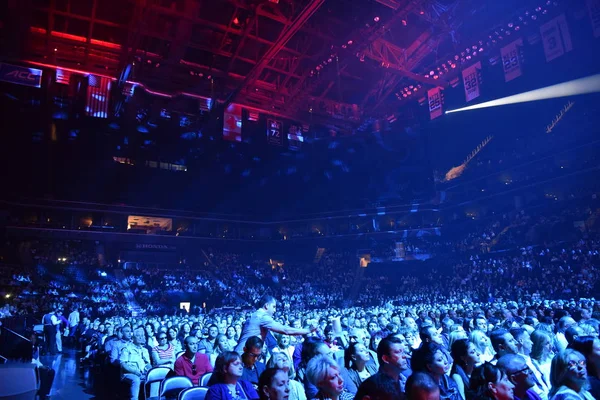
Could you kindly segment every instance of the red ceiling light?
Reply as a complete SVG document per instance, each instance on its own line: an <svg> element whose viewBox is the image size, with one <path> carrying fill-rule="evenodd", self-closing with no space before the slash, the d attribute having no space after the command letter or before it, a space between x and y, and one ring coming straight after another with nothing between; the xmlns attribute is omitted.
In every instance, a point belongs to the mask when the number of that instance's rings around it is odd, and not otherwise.
<svg viewBox="0 0 600 400"><path fill-rule="evenodd" d="M236 16L233 20L233 24L238 25L239 25L239 20Z"/></svg>
<svg viewBox="0 0 600 400"><path fill-rule="evenodd" d="M375 16L377 17L374 17L374 22L379 22L380 21L380 17L379 16Z"/></svg>

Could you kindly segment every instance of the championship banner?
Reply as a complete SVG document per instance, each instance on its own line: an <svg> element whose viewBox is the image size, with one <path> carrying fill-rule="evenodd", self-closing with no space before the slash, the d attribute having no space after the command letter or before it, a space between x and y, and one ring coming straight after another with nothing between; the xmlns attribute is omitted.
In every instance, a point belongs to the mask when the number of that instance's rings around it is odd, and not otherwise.
<svg viewBox="0 0 600 400"><path fill-rule="evenodd" d="M228 141L241 142L242 140L242 107L237 104L231 103L224 112L223 135L223 139Z"/></svg>
<svg viewBox="0 0 600 400"><path fill-rule="evenodd" d="M547 62L549 62L559 57L572 50L572 43L566 19L564 14L563 14L540 26L541 35Z"/></svg>
<svg viewBox="0 0 600 400"><path fill-rule="evenodd" d="M479 73L481 69L481 62L477 62L477 63L467 68L462 71L463 80L465 92L466 100L468 102L480 96Z"/></svg>
<svg viewBox="0 0 600 400"><path fill-rule="evenodd" d="M283 134L282 130L283 126L281 121L276 120L272 119L267 119L267 142L272 145L283 146Z"/></svg>
<svg viewBox="0 0 600 400"><path fill-rule="evenodd" d="M587 4L591 20L593 32L596 38L600 37L600 0L587 0Z"/></svg>
<svg viewBox="0 0 600 400"><path fill-rule="evenodd" d="M517 78L521 76L522 74L521 64L519 54L519 47L521 47L523 43L522 39L518 39L513 42L502 48L501 49L501 54L503 66L505 77L505 82L508 82Z"/></svg>
<svg viewBox="0 0 600 400"><path fill-rule="evenodd" d="M441 88L439 87L428 90L428 97L430 116L431 120L441 116L443 114L442 99Z"/></svg>
<svg viewBox="0 0 600 400"><path fill-rule="evenodd" d="M38 69L18 66L4 63L0 63L0 81L4 81L21 85L39 88L41 87L42 77L42 70Z"/></svg>
<svg viewBox="0 0 600 400"><path fill-rule="evenodd" d="M288 142L288 146L290 150L300 150L304 142L304 138L300 126L293 124L289 127L287 136Z"/></svg>
<svg viewBox="0 0 600 400"><path fill-rule="evenodd" d="M109 94L111 79L106 77L89 74L88 79L87 98L85 111L87 116L102 118L108 118L109 98Z"/></svg>

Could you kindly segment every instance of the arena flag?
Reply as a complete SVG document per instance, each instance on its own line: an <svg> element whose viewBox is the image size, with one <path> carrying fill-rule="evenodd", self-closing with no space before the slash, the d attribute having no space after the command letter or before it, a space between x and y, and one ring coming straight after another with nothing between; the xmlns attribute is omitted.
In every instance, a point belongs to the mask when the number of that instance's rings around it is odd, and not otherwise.
<svg viewBox="0 0 600 400"><path fill-rule="evenodd" d="M86 115L99 118L108 118L109 98L109 94L111 79L106 77L90 74L88 77L87 100L86 105Z"/></svg>
<svg viewBox="0 0 600 400"><path fill-rule="evenodd" d="M567 22L564 14L563 14L540 26L541 35L547 62L549 62L560 57L573 49Z"/></svg>
<svg viewBox="0 0 600 400"><path fill-rule="evenodd" d="M428 97L430 116L431 120L441 116L443 113L443 107L442 90L439 86L428 91Z"/></svg>
<svg viewBox="0 0 600 400"><path fill-rule="evenodd" d="M71 71L65 70L61 68L57 68L55 72L56 83L61 84L69 85L70 81L71 73Z"/></svg>
<svg viewBox="0 0 600 400"><path fill-rule="evenodd" d="M587 4L592 24L593 32L595 38L600 37L600 0L587 0Z"/></svg>
<svg viewBox="0 0 600 400"><path fill-rule="evenodd" d="M522 39L517 39L511 43L501 49L501 53L503 68L505 76L505 81L508 82L514 80L522 75L521 63L519 54L520 50L519 48L521 47L523 43Z"/></svg>
<svg viewBox="0 0 600 400"><path fill-rule="evenodd" d="M240 105L231 103L227 108L224 113L223 136L224 139L229 141L242 142L242 108Z"/></svg>
<svg viewBox="0 0 600 400"><path fill-rule="evenodd" d="M477 62L477 63L463 70L462 73L464 85L466 100L468 102L480 96L480 78L481 62Z"/></svg>

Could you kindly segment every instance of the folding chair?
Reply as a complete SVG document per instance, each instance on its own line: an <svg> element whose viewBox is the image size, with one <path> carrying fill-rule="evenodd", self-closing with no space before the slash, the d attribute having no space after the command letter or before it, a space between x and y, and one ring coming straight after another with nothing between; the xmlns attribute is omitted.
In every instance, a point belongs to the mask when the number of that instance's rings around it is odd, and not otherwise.
<svg viewBox="0 0 600 400"><path fill-rule="evenodd" d="M200 379L199 384L200 387L207 387L208 385L208 383L213 373L211 372L207 372L209 373L205 373Z"/></svg>
<svg viewBox="0 0 600 400"><path fill-rule="evenodd" d="M189 388L182 391L179 395L178 400L204 400L206 395L208 391L208 388L204 387L192 387L194 388Z"/></svg>
<svg viewBox="0 0 600 400"><path fill-rule="evenodd" d="M172 370L167 367L156 367L149 370L144 384L144 398L148 400L149 399L157 399L159 395L160 385L162 382Z"/></svg>
<svg viewBox="0 0 600 400"><path fill-rule="evenodd" d="M160 398L171 399L176 399L181 391L185 389L193 387L193 384L190 378L183 376L176 376L165 379L161 382L160 389Z"/></svg>

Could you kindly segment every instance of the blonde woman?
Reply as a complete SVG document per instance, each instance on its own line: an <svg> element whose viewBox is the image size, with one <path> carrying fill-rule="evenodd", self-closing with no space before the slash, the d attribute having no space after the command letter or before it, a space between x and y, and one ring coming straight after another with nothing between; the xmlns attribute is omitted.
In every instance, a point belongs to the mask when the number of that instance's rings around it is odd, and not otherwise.
<svg viewBox="0 0 600 400"><path fill-rule="evenodd" d="M469 341L474 344L479 351L481 358L481 362L488 362L494 359L495 353L490 340L488 336L483 332L479 330L475 330L470 333Z"/></svg>
<svg viewBox="0 0 600 400"><path fill-rule="evenodd" d="M295 373L292 362L286 352L275 352L269 360L267 364L267 368L277 368L284 371L288 374L289 380L289 400L307 400L304 388L302 384L294 379L296 374Z"/></svg>

